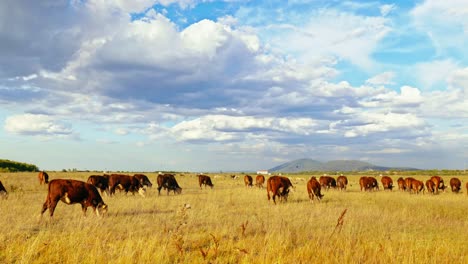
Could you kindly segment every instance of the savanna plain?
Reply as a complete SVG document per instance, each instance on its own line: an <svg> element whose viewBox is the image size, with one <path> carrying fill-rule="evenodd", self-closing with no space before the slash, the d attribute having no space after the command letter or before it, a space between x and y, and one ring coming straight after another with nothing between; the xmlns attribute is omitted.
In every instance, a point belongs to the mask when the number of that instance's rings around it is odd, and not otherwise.
<svg viewBox="0 0 468 264"><path fill-rule="evenodd" d="M320 177L319 173L282 175L290 178L295 188L290 194L288 201L275 204L267 199L266 189L245 187L242 174L238 173L239 179L231 179L230 174L210 174L215 188L200 189L196 175L190 173L176 174L176 178L183 191L178 196L163 190L158 194L156 181L157 173L145 173L153 183L153 187L148 189L145 197L117 192L114 197L102 196L109 209L105 216L98 218L89 207L87 217L83 216L80 204L69 205L59 202L52 220L46 212L41 218L40 211L47 195L47 185L39 185L36 173L0 173L0 179L9 192L8 199L0 199L0 263L468 263L468 197L465 185L468 180L468 175L459 170L441 175L447 185L451 177L457 177L462 180L462 194L455 194L448 190L437 195L423 194L411 194L396 190L383 192L379 177L371 173L355 174L345 174L350 182L346 191L330 190L321 192L325 195L321 202L310 203L306 188L307 180L312 176ZM361 192L358 185L360 176L376 176L381 190L370 192ZM93 172L49 172L50 179L74 179L86 181ZM422 172L396 172L389 175L395 183L398 177L410 176L425 182L431 176Z"/></svg>

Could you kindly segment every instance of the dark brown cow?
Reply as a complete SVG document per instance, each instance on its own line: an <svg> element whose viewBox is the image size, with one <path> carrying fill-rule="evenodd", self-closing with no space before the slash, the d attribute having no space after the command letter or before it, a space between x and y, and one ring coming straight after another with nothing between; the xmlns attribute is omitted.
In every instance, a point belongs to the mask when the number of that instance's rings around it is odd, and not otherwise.
<svg viewBox="0 0 468 264"><path fill-rule="evenodd" d="M315 177L311 177L307 184L307 189L309 197L312 202L314 201L314 197L316 197L319 202L320 202L322 198L325 195L321 194L321 186L319 182L317 181Z"/></svg>
<svg viewBox="0 0 468 264"><path fill-rule="evenodd" d="M461 190L461 181L457 178L451 178L450 183L451 188L452 192L457 193Z"/></svg>
<svg viewBox="0 0 468 264"><path fill-rule="evenodd" d="M336 188L336 181L333 177L329 176L322 176L319 178L319 182L321 186L321 187L327 190L329 190L332 186L332 188Z"/></svg>
<svg viewBox="0 0 468 264"><path fill-rule="evenodd" d="M8 195L8 193L6 189L3 185L1 181L0 182L0 196L3 196L1 197L6 198Z"/></svg>
<svg viewBox="0 0 468 264"><path fill-rule="evenodd" d="M393 180L388 176L383 176L381 179L382 185L384 190L390 190L390 192L393 188Z"/></svg>
<svg viewBox="0 0 468 264"><path fill-rule="evenodd" d="M127 175L119 174L111 174L109 177L109 191L111 196L115 194L115 189L118 188L125 191L126 195L130 191L134 195L136 191L137 192L142 196L144 197L144 190L142 185L138 179L136 177Z"/></svg>
<svg viewBox="0 0 468 264"><path fill-rule="evenodd" d="M415 179L411 177L407 177L406 179L405 177L405 181L406 191L407 191L411 193L412 189L413 191L412 183Z"/></svg>
<svg viewBox="0 0 468 264"><path fill-rule="evenodd" d="M421 181L414 179L413 179L411 183L412 189L414 193L418 194L422 191L424 195L424 183Z"/></svg>
<svg viewBox="0 0 468 264"><path fill-rule="evenodd" d="M151 182L147 176L143 174L134 174L133 176L139 180L141 185L145 188L148 187L152 187L152 183Z"/></svg>
<svg viewBox="0 0 468 264"><path fill-rule="evenodd" d="M103 175L92 175L88 177L87 182L88 183L93 185L101 191L101 196L104 192L107 195L109 195L109 175L105 175L107 174Z"/></svg>
<svg viewBox="0 0 468 264"><path fill-rule="evenodd" d="M293 186L289 178L281 176L272 176L268 178L267 183L267 196L269 201L270 199L270 193L272 193L274 197L272 197L275 204L276 204L276 197L277 195L280 199L280 200L284 199L284 201L287 201L287 199L289 192L289 188Z"/></svg>
<svg viewBox="0 0 468 264"><path fill-rule="evenodd" d="M439 189L443 190L445 192L446 185L445 187L443 179L439 176L433 176L429 179L434 182L435 186L435 193L438 193Z"/></svg>
<svg viewBox="0 0 468 264"><path fill-rule="evenodd" d="M341 175L337 178L336 182L337 186L340 190L346 190L348 182L347 177L343 175Z"/></svg>
<svg viewBox="0 0 468 264"><path fill-rule="evenodd" d="M263 185L265 181L265 177L262 175L257 175L256 178L256 186L260 188L263 188Z"/></svg>
<svg viewBox="0 0 468 264"><path fill-rule="evenodd" d="M204 184L206 189L206 186L210 186L212 188L215 186L213 185L210 177L206 175L198 175L199 185L201 189Z"/></svg>
<svg viewBox="0 0 468 264"><path fill-rule="evenodd" d="M162 188L167 189L167 194L168 196L171 190L175 193L180 194L182 191L182 189L178 184L175 178L174 174L159 174L157 178L158 189L158 193L160 196L160 192Z"/></svg>
<svg viewBox="0 0 468 264"><path fill-rule="evenodd" d="M466 186L467 192L466 193L468 196L468 183L467 181Z"/></svg>
<svg viewBox="0 0 468 264"><path fill-rule="evenodd" d="M94 211L98 216L103 213L107 212L108 206L104 202L97 189L93 185L80 181L68 179L55 179L50 182L48 188L48 192L46 200L43 205L41 212L41 217L48 208L52 218L55 209L59 200L67 204L81 203L83 214L86 216L87 207L91 206L94 210Z"/></svg>
<svg viewBox="0 0 468 264"><path fill-rule="evenodd" d="M44 171L40 171L38 175L38 177L40 185L44 184L48 184L49 182L49 175Z"/></svg>
<svg viewBox="0 0 468 264"><path fill-rule="evenodd" d="M366 177L364 176L360 178L360 190L363 191L371 191L374 189L379 189L377 180L373 177Z"/></svg>
<svg viewBox="0 0 468 264"><path fill-rule="evenodd" d="M434 182L429 179L429 180L426 181L426 188L429 193L434 194L435 192L435 186Z"/></svg>
<svg viewBox="0 0 468 264"><path fill-rule="evenodd" d="M405 181L401 176L397 181L399 190L401 191L405 191L406 189L406 185Z"/></svg>
<svg viewBox="0 0 468 264"><path fill-rule="evenodd" d="M244 178L244 182L246 187L252 187L253 185L253 180L252 176L248 175L245 175Z"/></svg>

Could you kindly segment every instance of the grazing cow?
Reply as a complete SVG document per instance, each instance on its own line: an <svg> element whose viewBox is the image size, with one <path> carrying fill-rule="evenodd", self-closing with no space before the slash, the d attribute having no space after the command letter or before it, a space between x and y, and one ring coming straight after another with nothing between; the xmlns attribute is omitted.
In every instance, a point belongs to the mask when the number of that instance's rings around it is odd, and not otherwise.
<svg viewBox="0 0 468 264"><path fill-rule="evenodd" d="M5 198L8 196L8 192L7 191L3 185L1 181L0 182L0 196L1 196Z"/></svg>
<svg viewBox="0 0 468 264"><path fill-rule="evenodd" d="M134 174L133 176L139 180L141 185L145 188L148 187L152 187L152 183L151 182L147 176L143 174Z"/></svg>
<svg viewBox="0 0 468 264"><path fill-rule="evenodd" d="M245 175L244 178L244 182L246 187L252 187L253 185L253 178L249 175Z"/></svg>
<svg viewBox="0 0 468 264"><path fill-rule="evenodd" d="M443 190L445 192L446 185L445 187L443 179L439 176L433 176L429 179L434 182L435 186L435 193L438 193L439 189Z"/></svg>
<svg viewBox="0 0 468 264"><path fill-rule="evenodd" d="M103 175L92 175L88 177L87 182L88 183L93 185L101 191L101 194L106 193L106 195L109 195L109 175L105 175L107 174Z"/></svg>
<svg viewBox="0 0 468 264"><path fill-rule="evenodd" d="M424 183L421 181L414 179L413 179L411 183L412 188L413 192L415 192L417 194L422 191L424 195Z"/></svg>
<svg viewBox="0 0 468 264"><path fill-rule="evenodd" d="M383 187L384 190L388 190L392 191L393 187L393 181L390 177L386 176L383 176L381 179L381 180Z"/></svg>
<svg viewBox="0 0 468 264"><path fill-rule="evenodd" d="M158 193L160 196L160 192L162 188L167 189L167 196L171 190L176 194L180 194L182 191L182 189L178 184L175 178L174 174L159 174L157 178L158 189Z"/></svg>
<svg viewBox="0 0 468 264"><path fill-rule="evenodd" d="M262 175L257 175L256 178L256 186L260 188L263 188L263 185L265 181L265 177Z"/></svg>
<svg viewBox="0 0 468 264"><path fill-rule="evenodd" d="M468 183L467 181L466 186L467 192L466 192L468 196Z"/></svg>
<svg viewBox="0 0 468 264"><path fill-rule="evenodd" d="M44 171L40 171L38 175L38 177L40 185L44 184L48 184L49 182L49 175Z"/></svg>
<svg viewBox="0 0 468 264"><path fill-rule="evenodd" d="M199 185L202 190L202 185L206 185L205 186L206 189L206 186L210 186L212 188L215 186L213 185L210 177L206 175L198 175Z"/></svg>
<svg viewBox="0 0 468 264"><path fill-rule="evenodd" d="M405 180L401 177L397 180L399 190L401 191L405 191L406 189L406 184Z"/></svg>
<svg viewBox="0 0 468 264"><path fill-rule="evenodd" d="M426 181L426 188L429 193L434 194L435 192L435 186L434 182L429 179L429 180Z"/></svg>
<svg viewBox="0 0 468 264"><path fill-rule="evenodd" d="M314 197L316 197L319 202L321 202L320 201L324 195L322 194L321 193L321 186L319 182L317 181L315 177L311 177L307 184L307 189L309 197L312 203L314 201Z"/></svg>
<svg viewBox="0 0 468 264"><path fill-rule="evenodd" d="M114 195L115 193L115 189L118 188L125 191L126 195L130 190L134 196L137 191L141 196L145 197L144 192L143 186L139 180L136 177L127 175L117 174L111 174L109 177L109 187L110 195Z"/></svg>
<svg viewBox="0 0 468 264"><path fill-rule="evenodd" d="M412 183L415 179L411 177L407 177L406 179L405 177L405 182L406 190L411 193L412 189L413 191Z"/></svg>
<svg viewBox="0 0 468 264"><path fill-rule="evenodd" d="M322 176L319 178L319 182L321 186L321 187L329 191L330 187L336 188L336 181L333 177L329 176Z"/></svg>
<svg viewBox="0 0 468 264"><path fill-rule="evenodd" d="M272 176L268 178L267 183L267 196L269 201L270 199L270 193L274 194L273 195L273 201L276 205L276 197L277 195L280 199L280 200L284 199L284 201L287 201L287 199L289 192L289 188L293 186L289 178L281 176Z"/></svg>
<svg viewBox="0 0 468 264"><path fill-rule="evenodd" d="M451 178L450 183L451 188L452 192L457 193L461 190L461 181L457 178Z"/></svg>
<svg viewBox="0 0 468 264"><path fill-rule="evenodd" d="M99 215L106 212L108 207L104 202L97 189L93 185L80 181L67 179L55 179L50 182L48 188L48 192L46 200L43 205L41 212L41 217L48 208L50 213L50 217L52 217L55 209L59 200L67 204L81 203L83 213L85 217L88 206L91 206L99 217Z"/></svg>
<svg viewBox="0 0 468 264"><path fill-rule="evenodd" d="M336 182L337 186L340 190L346 190L348 182L347 177L343 175L341 175L337 178Z"/></svg>
<svg viewBox="0 0 468 264"><path fill-rule="evenodd" d="M371 191L374 189L379 189L377 180L373 177L366 177L364 176L360 178L360 190L363 191Z"/></svg>

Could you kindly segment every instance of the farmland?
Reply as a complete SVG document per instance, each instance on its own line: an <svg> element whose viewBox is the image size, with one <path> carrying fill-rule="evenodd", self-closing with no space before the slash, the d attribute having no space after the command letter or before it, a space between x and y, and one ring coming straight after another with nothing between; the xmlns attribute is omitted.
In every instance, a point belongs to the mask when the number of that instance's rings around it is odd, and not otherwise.
<svg viewBox="0 0 468 264"><path fill-rule="evenodd" d="M52 219L45 213L41 220L39 213L47 193L47 186L38 184L37 173L0 173L0 179L10 193L8 199L0 200L0 263L224 263L468 263L468 198L465 187L468 177L464 174L451 175L447 173L442 175L446 183L454 175L463 181L462 194L454 194L450 191L436 195L418 195L394 191L359 192L359 174L347 175L350 183L346 192L321 190L325 195L321 203L311 203L307 198L306 183L310 176L320 174L288 174L296 189L291 192L288 202L275 204L266 200L266 189L246 188L241 177L235 181L227 174L210 174L215 188L199 189L196 174L175 175L183 190L181 195L168 194L164 190L159 197L156 187L156 173L145 173L155 185L143 197L118 193L113 197L102 196L110 209L105 217L99 218L88 209L88 217L83 217L80 205L66 205L60 202ZM49 172L50 179L65 178L84 180L93 173L77 172ZM410 176L424 181L430 177L422 172L407 172ZM401 175L390 175L395 181L405 173Z"/></svg>

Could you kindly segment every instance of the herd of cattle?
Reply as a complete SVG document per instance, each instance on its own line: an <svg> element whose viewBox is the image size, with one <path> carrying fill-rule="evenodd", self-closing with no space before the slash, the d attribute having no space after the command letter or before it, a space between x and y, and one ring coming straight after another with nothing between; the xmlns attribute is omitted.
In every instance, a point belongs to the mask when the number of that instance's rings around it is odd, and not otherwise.
<svg viewBox="0 0 468 264"><path fill-rule="evenodd" d="M49 176L44 170L38 173L39 184L48 184L48 194L41 211L41 216L47 209L52 217L59 200L67 204L80 203L85 216L88 207L92 207L97 215L107 212L108 207L104 202L101 195L114 196L116 190L144 195L147 188L153 186L147 175L141 174L130 175L118 174L91 175L86 182L68 179L56 179L49 181ZM347 176L341 175L336 178L324 175L319 178L311 177L307 183L308 198L313 202L315 198L320 201L324 195L320 193L322 189L328 190L332 188L345 191L348 184ZM433 176L424 183L411 177L397 179L398 190L419 194L426 191L432 194L436 194L441 190L445 191L447 187L440 176ZM288 177L280 176L270 176L266 182L267 195L268 201L272 198L275 205L277 196L280 201L286 201L291 188L295 188ZM174 174L161 174L157 175L158 195L162 189L167 190L168 196L171 190L175 194L180 194L182 189L177 182ZM360 191L371 191L380 189L376 177L360 177L359 181ZM199 187L214 187L210 177L206 175L201 174L197 176ZM392 178L384 175L381 179L381 183L384 190L391 190L395 187ZM458 193L461 189L461 181L455 177L450 179L449 185L453 193ZM255 186L262 188L265 182L265 176L257 175L255 179ZM253 177L245 174L244 181L246 187L253 187ZM0 195L5 197L9 194L0 180ZM232 174L232 180L238 177ZM468 196L468 181L466 187Z"/></svg>

